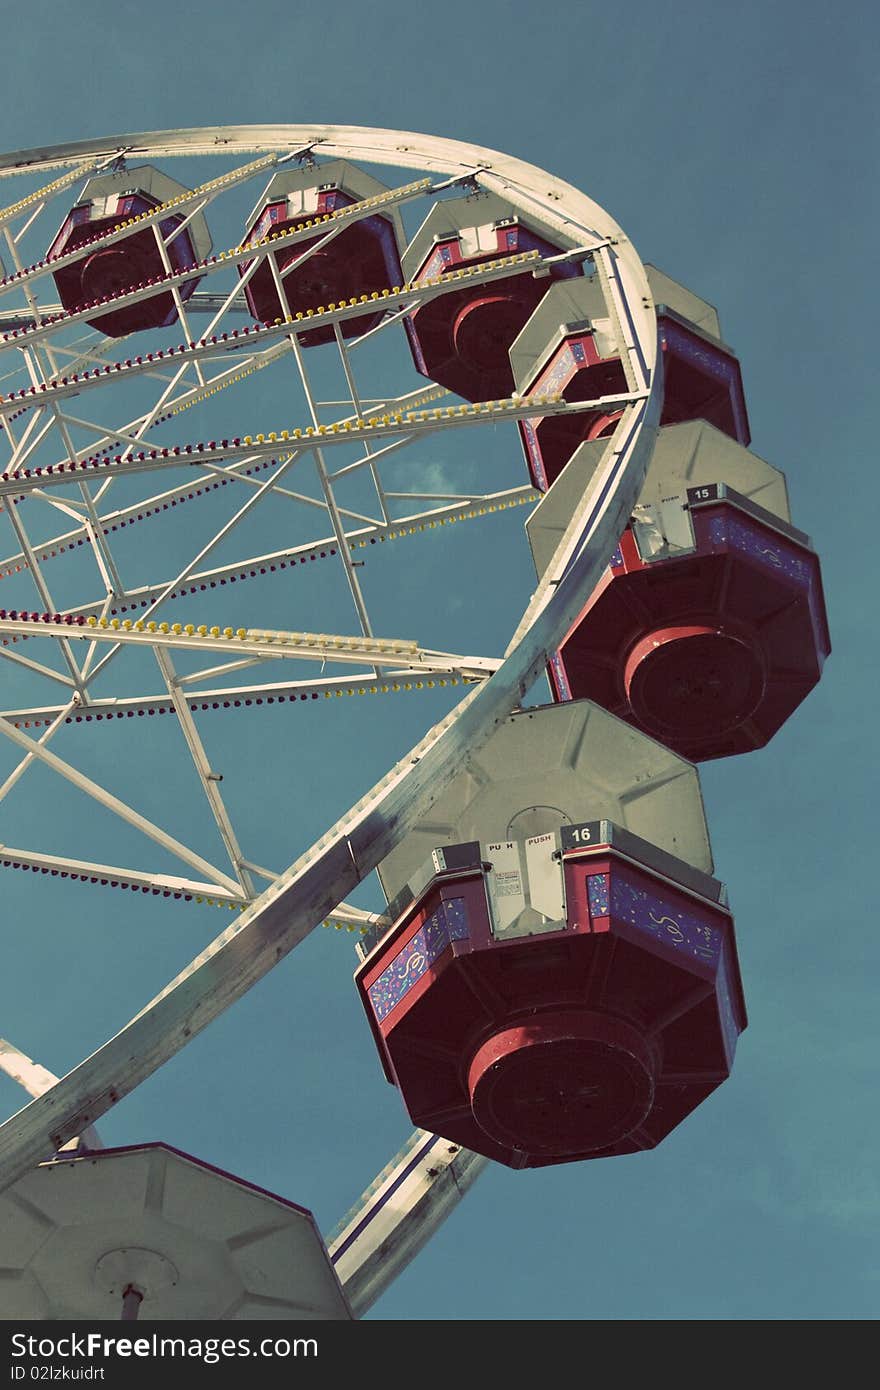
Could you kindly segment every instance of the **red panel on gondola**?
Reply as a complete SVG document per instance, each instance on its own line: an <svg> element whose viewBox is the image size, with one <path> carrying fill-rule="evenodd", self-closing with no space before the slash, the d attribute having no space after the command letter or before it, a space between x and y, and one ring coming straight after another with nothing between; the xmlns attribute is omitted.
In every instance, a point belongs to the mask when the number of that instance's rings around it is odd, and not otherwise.
<svg viewBox="0 0 880 1390"><path fill-rule="evenodd" d="M746 1025L732 920L721 902L699 898L607 845L583 850L574 838L576 826L561 830L566 909L565 929L506 941L494 938L484 866L433 878L366 959L355 977L388 1076L399 1088L414 1123L516 1169L631 1153L655 1146L730 1074L737 1036Z"/></svg>
<svg viewBox="0 0 880 1390"><path fill-rule="evenodd" d="M745 446L750 441L739 364L733 355L669 313L658 316L664 378L664 394L661 425L703 419ZM627 383L619 358L601 356L591 335L573 334L562 341L535 379L525 384L522 394L558 392L569 402L588 401L602 396L626 393ZM606 407L569 416L538 417L521 421L519 426L533 484L543 492L551 486L582 442L611 434L620 416L620 408Z"/></svg>
<svg viewBox="0 0 880 1390"><path fill-rule="evenodd" d="M533 484L545 493L583 443L611 433L620 417L623 403L613 398L628 395L628 385L620 355L620 337L597 274L552 286L510 349L516 387L520 394L560 394L569 403L597 401L595 409L554 416L526 418L519 426ZM662 425L703 420L745 447L750 440L739 362L721 341L717 316L711 306L651 266L648 270L649 285L656 297L663 390Z"/></svg>

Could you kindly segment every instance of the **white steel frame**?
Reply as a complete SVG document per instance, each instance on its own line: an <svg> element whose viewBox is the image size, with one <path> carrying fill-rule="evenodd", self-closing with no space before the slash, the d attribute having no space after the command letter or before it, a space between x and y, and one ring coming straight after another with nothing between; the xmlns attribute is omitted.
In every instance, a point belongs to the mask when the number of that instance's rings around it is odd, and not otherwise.
<svg viewBox="0 0 880 1390"><path fill-rule="evenodd" d="M31 1103L0 1127L0 1190L82 1133L299 944L328 914L351 924L370 918L343 901L422 816L462 761L522 699L593 589L632 509L649 460L660 406L656 319L645 272L630 242L609 215L572 186L522 161L480 147L418 134L361 128L297 125L155 132L20 152L0 158L0 178L27 170L68 172L0 213L0 239L11 268L0 290L24 290L27 306L0 318L34 388L0 400L0 421L9 449L0 491L19 549L0 560L0 574L28 567L45 613L59 620L0 619L0 637L27 643L28 654L0 645L0 657L62 687L56 703L0 711L0 731L23 755L0 789L0 802L32 765L43 763L175 855L197 878L98 864L0 845L0 859L175 896L205 897L241 909L239 917L118 1034L61 1080L44 1071ZM554 260L594 260L627 377L626 394L578 404L528 398L471 406L446 405L436 386L392 400L361 400L352 370L352 352L416 305L461 283L404 288L379 300L386 317L363 337L345 343L339 326L365 307L337 306L242 333L216 331L242 304L242 279L226 296L200 290L185 306L178 289L194 272L172 273L155 210L136 224L154 227L167 278L113 300L114 309L172 288L186 343L164 354L108 365L112 345L95 337L58 343L58 333L95 315L94 309L69 314L41 307L34 291L57 264L23 267L18 244L35 216L69 186L120 158L189 155L259 156L182 197L173 209L189 219L228 187L313 153L434 174L382 197L388 207L460 184L504 195L554 232L566 249L556 258L520 257L524 267L545 274ZM375 638L353 559L357 547L511 506L534 494L525 486L491 494L400 493L384 488L377 465L413 440L453 427L601 407L623 409L591 486L500 660L425 650L415 640ZM299 859L278 875L250 861L238 840L193 717L200 706L401 687L433 680L474 683L466 697ZM53 752L49 743L66 720L124 717L148 708L176 715L229 861L218 868ZM482 1170L485 1161L419 1131L348 1217L330 1250L353 1306L360 1313L386 1288ZM335 549L350 588L359 636L188 627L155 620L167 598L241 574L260 573ZM310 423L286 421L268 435L155 451L144 445L151 425L286 356L293 358L309 408ZM142 515L223 485L240 488L241 506L178 574L148 586L125 587L108 538L112 531ZM304 545L209 568L209 554L268 494L326 515L330 534ZM112 433L70 411L69 402L136 375L156 379L154 406ZM101 592L75 609L57 608L46 573L51 556L86 540L96 564ZM94 678L132 645L151 648L164 688L160 694L96 699ZM351 399L338 403L317 399L296 334L331 325ZM289 658L355 664L358 673L227 684L227 674ZM193 481L110 510L107 499L116 477L189 467ZM285 284L270 253L315 236L314 228L292 232L264 247L233 247L201 264L199 274L250 261L245 281L267 255L282 306ZM346 510L335 496L339 478L365 470L375 487L378 516ZM58 509L68 528L48 542L31 543L22 499ZM311 458L321 497L290 488L286 476L298 460ZM376 206L370 199L330 222L319 246ZM172 653L187 648L206 652L203 669L179 676ZM202 340L192 338L186 316L202 304L212 315ZM509 259L468 273L479 284L511 273ZM363 455L334 469L333 449L360 443ZM54 429L60 444L52 467L35 464ZM407 497L423 505L396 520L390 510ZM59 668L38 660L47 640L56 647ZM75 447L74 430L88 433L88 447ZM101 239L107 245L129 234L121 229ZM79 496L59 495L75 482Z"/></svg>

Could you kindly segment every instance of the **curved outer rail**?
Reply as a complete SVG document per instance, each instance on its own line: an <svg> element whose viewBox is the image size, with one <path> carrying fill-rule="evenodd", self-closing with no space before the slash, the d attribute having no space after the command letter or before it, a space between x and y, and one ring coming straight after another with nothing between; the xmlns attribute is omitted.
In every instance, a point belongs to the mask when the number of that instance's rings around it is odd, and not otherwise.
<svg viewBox="0 0 880 1390"><path fill-rule="evenodd" d="M367 1190L329 1242L329 1254L355 1317L362 1316L426 1243L435 1229L447 1218L486 1167L490 1160L425 1131L417 1130Z"/></svg>
<svg viewBox="0 0 880 1390"><path fill-rule="evenodd" d="M94 156L238 153L284 148L449 173L453 181L479 175L480 183L531 207L567 242L578 245L591 236L610 310L618 322L627 374L635 389L598 470L516 632L501 667L439 723L378 784L284 873L119 1033L0 1128L0 1190L108 1111L287 955L384 858L439 796L468 752L477 749L522 698L581 609L584 596L595 586L633 507L651 455L662 397L655 314L644 268L621 229L597 204L564 182L527 163L485 148L419 134L350 127L300 125L235 127L125 135L21 152L0 158L0 177L27 169L46 169ZM484 1166L470 1154L424 1135L411 1141L353 1212L332 1250L359 1312L370 1305L445 1217ZM389 1183L398 1194L396 1202L386 1200ZM434 1161L445 1144L445 1161Z"/></svg>

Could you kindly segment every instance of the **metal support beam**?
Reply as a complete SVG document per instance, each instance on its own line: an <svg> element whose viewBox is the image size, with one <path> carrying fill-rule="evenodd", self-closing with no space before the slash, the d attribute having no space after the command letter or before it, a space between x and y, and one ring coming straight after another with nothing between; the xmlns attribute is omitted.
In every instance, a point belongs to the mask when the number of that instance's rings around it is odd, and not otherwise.
<svg viewBox="0 0 880 1390"><path fill-rule="evenodd" d="M489 1166L487 1159L437 1136L418 1129L399 1153L370 1186L328 1243L328 1252L355 1315L361 1318L425 1245L434 1232L458 1205L480 1174Z"/></svg>
<svg viewBox="0 0 880 1390"><path fill-rule="evenodd" d="M169 834L135 811L119 798L5 720L0 720L0 733L49 767L79 789L173 855L237 895L240 886Z"/></svg>

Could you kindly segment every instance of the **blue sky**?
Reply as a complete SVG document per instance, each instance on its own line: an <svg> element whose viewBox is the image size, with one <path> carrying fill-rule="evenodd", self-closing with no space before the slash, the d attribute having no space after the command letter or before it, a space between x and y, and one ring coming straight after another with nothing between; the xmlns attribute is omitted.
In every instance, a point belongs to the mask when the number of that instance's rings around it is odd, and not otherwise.
<svg viewBox="0 0 880 1390"><path fill-rule="evenodd" d="M776 3L579 6L538 12L522 3L305 7L256 1L240 7L84 3L66 8L34 0L25 30L8 22L2 140L7 151L111 133L227 123L336 122L433 132L517 154L587 191L623 225L642 255L713 303L742 365L755 451L787 474L794 524L811 535L822 559L833 648L822 682L765 751L707 766L701 777L717 871L730 890L750 1019L731 1078L653 1153L521 1173L491 1170L370 1316L385 1319L647 1320L872 1318L877 1305L876 945L869 888L876 851L876 523L872 525L874 261L878 17L873 6ZM321 930L102 1122L106 1142L166 1141L313 1208L326 1234L411 1130L400 1103L383 1079L352 986L352 939ZM225 924L223 914L169 907L7 872L0 881L6 942L0 1032L56 1072L68 1070L117 1029ZM332 729L273 716L222 720L209 736L227 759L233 796L253 806L260 861L282 868L441 714L439 698L399 697L379 711L353 700ZM519 510L448 537L412 538L364 577L379 607L429 645L499 655L533 584ZM169 756L159 781L113 729L90 764L133 792L155 817L187 816L183 772ZM52 815L53 782L38 771L23 783L0 842L36 841ZM340 582L308 576L282 599L297 628L313 610L350 626ZM280 386L268 372L248 400L242 431L287 423ZM505 487L522 481L503 441L490 442L486 465ZM98 813L75 828L100 859L116 833ZM145 556L132 541L131 565L165 562L165 533ZM206 437L209 415L183 416L181 439ZM259 622L262 592L234 597ZM22 1099L4 1079L0 1099L10 1114ZM379 906L366 887L357 901Z"/></svg>

